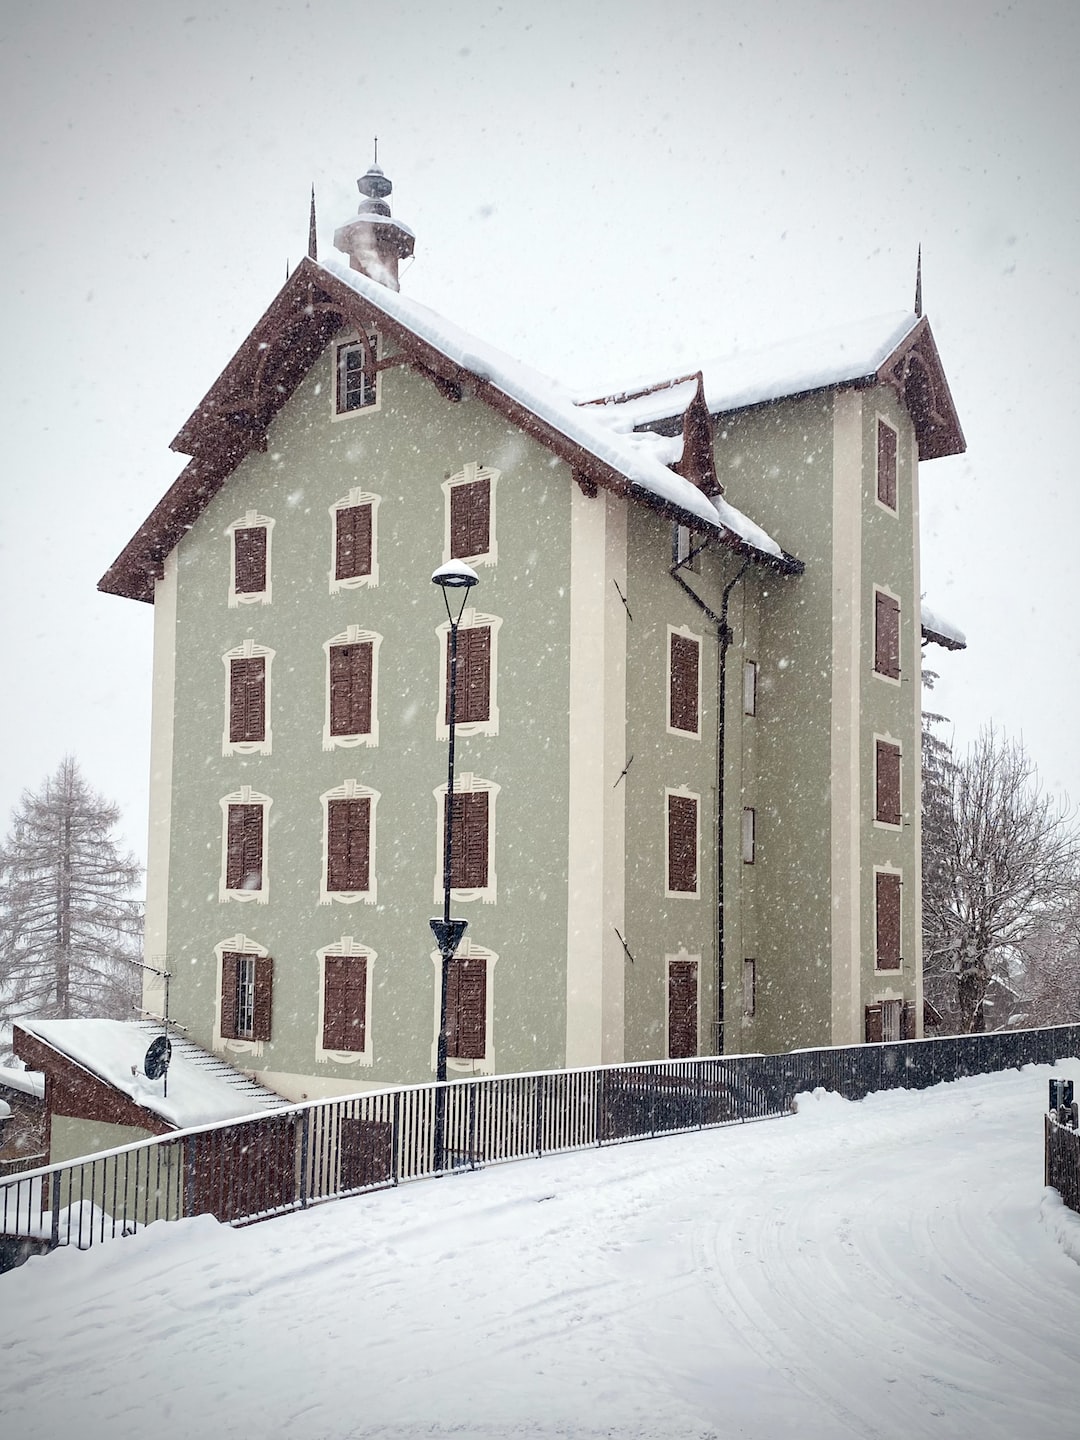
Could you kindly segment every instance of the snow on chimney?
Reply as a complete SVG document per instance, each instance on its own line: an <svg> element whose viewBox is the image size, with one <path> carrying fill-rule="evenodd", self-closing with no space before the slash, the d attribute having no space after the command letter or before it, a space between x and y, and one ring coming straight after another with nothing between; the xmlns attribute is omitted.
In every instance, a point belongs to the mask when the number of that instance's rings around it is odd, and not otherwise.
<svg viewBox="0 0 1080 1440"><path fill-rule="evenodd" d="M392 183L376 163L356 182L362 197L356 218L339 227L334 234L334 246L349 257L350 267L395 291L399 291L398 266L400 260L412 256L415 240L413 232L398 220L393 219L386 198L392 192Z"/></svg>

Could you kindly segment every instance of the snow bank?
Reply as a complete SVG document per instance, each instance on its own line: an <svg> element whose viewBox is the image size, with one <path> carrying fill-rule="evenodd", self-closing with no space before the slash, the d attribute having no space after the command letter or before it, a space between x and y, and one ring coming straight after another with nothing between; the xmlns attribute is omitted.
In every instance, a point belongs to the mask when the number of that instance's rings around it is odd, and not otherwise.
<svg viewBox="0 0 1080 1440"><path fill-rule="evenodd" d="M40 1099L44 1099L45 1089L45 1078L43 1074L26 1070L21 1070L5 1067L0 1067L0 1084L22 1093L32 1095Z"/></svg>

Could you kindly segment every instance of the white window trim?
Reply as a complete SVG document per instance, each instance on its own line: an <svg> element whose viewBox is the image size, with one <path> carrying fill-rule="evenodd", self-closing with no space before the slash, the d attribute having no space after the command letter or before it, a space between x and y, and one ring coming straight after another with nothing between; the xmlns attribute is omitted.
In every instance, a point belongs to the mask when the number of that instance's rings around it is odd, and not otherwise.
<svg viewBox="0 0 1080 1440"><path fill-rule="evenodd" d="M871 673L877 680L897 688L901 686L904 672L903 653L903 631L904 609L902 597L886 585L875 582L872 587L873 594L871 618ZM900 660L900 675L896 677L888 676L876 668L877 623L877 597L878 592L896 601L898 608L898 648Z"/></svg>
<svg viewBox="0 0 1080 1440"><path fill-rule="evenodd" d="M228 526L223 533L229 541L229 575L228 604L231 609L243 604L270 604L272 600L272 539L275 520L252 510L248 510L245 515ZM235 548L235 531L260 527L266 529L266 586L262 592L237 592L235 586L236 571Z"/></svg>
<svg viewBox="0 0 1080 1440"><path fill-rule="evenodd" d="M357 942L349 935L343 935L340 940L317 950L319 996L315 1050L315 1062L368 1067L373 1065L371 1017L374 964L377 959L377 951ZM326 961L328 957L366 958L364 1048L357 1051L340 1051L326 1049L322 1044L325 1016L325 979Z"/></svg>
<svg viewBox="0 0 1080 1440"><path fill-rule="evenodd" d="M663 825L664 833L664 865L663 878L665 898L680 900L694 900L700 898L701 892L702 869L701 832L701 795L683 786L673 788L666 787L664 793ZM695 889L691 891L675 891L668 888L670 872L670 812L669 801L672 796L693 799L696 805L695 874Z"/></svg>
<svg viewBox="0 0 1080 1440"><path fill-rule="evenodd" d="M329 348L329 362L331 367L330 388L330 412L332 422L346 421L379 412L382 407L382 370L375 369L375 400L373 404L350 410L338 411L338 375L342 350L361 343L359 331L352 329L346 334L337 336ZM382 337L376 329L369 333L373 343L373 351L376 365L382 356Z"/></svg>
<svg viewBox="0 0 1080 1440"><path fill-rule="evenodd" d="M465 934L459 944L454 959L482 959L486 966L485 1005L485 1053L482 1058L473 1060L447 1056L447 1071L464 1075L494 1074L495 1069L495 1052L493 1031L494 1019L494 970L499 958L497 953L478 945ZM433 1033L430 1061L431 1071L436 1073L441 999L441 953L432 950L429 955L434 968L433 1005Z"/></svg>
<svg viewBox="0 0 1080 1440"><path fill-rule="evenodd" d="M331 595L344 591L368 587L375 588L379 582L378 557L378 513L381 497L356 487L328 508L331 519L329 580L329 591ZM338 511L352 508L368 504L371 509L371 567L368 574L340 579L336 577L337 549L336 525Z"/></svg>
<svg viewBox="0 0 1080 1440"><path fill-rule="evenodd" d="M876 411L873 429L874 481L873 496L874 504L881 510L894 518L898 517L899 511L900 481L900 433L898 427L884 414ZM878 424L883 424L893 431L896 441L896 473L895 477L896 503L895 507L888 506L879 497L879 463Z"/></svg>
<svg viewBox="0 0 1080 1440"><path fill-rule="evenodd" d="M674 963L691 962L696 964L697 986L697 1033L694 1056L700 1056L701 1050L702 990L702 958L700 954L690 954L683 948L674 954L665 954L664 959L665 986L664 991L664 1036L663 1055L665 1060L670 1058L670 1021L671 969Z"/></svg>
<svg viewBox="0 0 1080 1440"><path fill-rule="evenodd" d="M742 812L740 834L740 850L742 862L747 865L756 865L756 858L757 839L756 832L756 808L751 806L744 806Z"/></svg>
<svg viewBox="0 0 1080 1440"><path fill-rule="evenodd" d="M276 653L273 649L257 644L249 638L243 644L228 651L222 657L226 672L225 711L222 744L222 756L253 753L268 755L272 754L271 703L271 677L272 663ZM264 663L264 740L258 741L231 742L230 738L231 718L231 662L235 659L245 659L262 658Z"/></svg>
<svg viewBox="0 0 1080 1440"><path fill-rule="evenodd" d="M873 772L873 786L872 791L874 807L874 815L873 822L874 828L893 834L900 832L903 828L904 800L904 751L901 741L889 733L874 732L872 736ZM900 787L899 804L901 819L898 824L882 821L877 816L877 745L879 741L894 747L900 752Z"/></svg>
<svg viewBox="0 0 1080 1440"><path fill-rule="evenodd" d="M498 681L498 659L499 631L503 622L501 618L468 608L463 611L458 631L488 627L491 633L490 663L489 717L486 721L456 722L456 734L461 736L482 735L494 736L499 734ZM447 659L447 639L451 625L448 619L436 628L439 663L439 696L436 717L436 737L440 740L449 740L449 727L445 720L449 679Z"/></svg>
<svg viewBox="0 0 1080 1440"><path fill-rule="evenodd" d="M743 668L742 703L744 717L757 717L759 677L759 666L756 660L744 657ZM751 709L747 705L748 697L751 701Z"/></svg>
<svg viewBox="0 0 1080 1440"><path fill-rule="evenodd" d="M497 900L497 878L495 868L496 801L501 787L497 784L467 772L455 776L455 794L488 792L488 883L485 887L451 888L452 901L464 903L480 900L485 904L494 904ZM443 880L444 836L444 809L448 786L444 783L432 792L435 798L437 842L436 847L436 864L433 897L436 903L441 903L444 897Z"/></svg>
<svg viewBox="0 0 1080 1440"><path fill-rule="evenodd" d="M383 637L379 633L362 629L356 625L349 625L347 629L324 643L325 667L325 704L322 749L328 752L336 749L363 746L377 747L379 742L378 696L379 652ZM342 736L331 734L331 671L330 650L336 646L366 644L372 644L371 711L370 732Z"/></svg>
<svg viewBox="0 0 1080 1440"><path fill-rule="evenodd" d="M221 863L219 881L219 902L230 900L267 904L269 900L269 857L268 834L269 812L273 802L269 797L254 791L247 784L223 798L219 802L222 813ZM228 840L228 813L230 805L257 804L262 807L262 885L259 891L227 888Z"/></svg>
<svg viewBox="0 0 1080 1440"><path fill-rule="evenodd" d="M903 957L904 888L903 871L900 867L889 864L873 866L873 887L872 891L873 919L873 946L872 959L875 976L902 974L904 970ZM899 931L901 955L899 965L895 967L879 967L877 962L878 950L877 874L896 874L899 878ZM886 998L897 998L891 995Z"/></svg>
<svg viewBox="0 0 1080 1440"><path fill-rule="evenodd" d="M326 905L336 902L344 904L354 904L361 900L372 905L377 903L376 854L376 812L381 793L361 784L354 779L347 779L343 784L324 793L319 797L322 808L322 858L321 862L319 904ZM331 891L327 889L329 853L329 802L333 800L369 798L370 802L369 835L369 889L362 891Z"/></svg>
<svg viewBox="0 0 1080 1440"><path fill-rule="evenodd" d="M223 985L223 956L227 951L266 958L270 953L268 949L244 934L240 933L213 946L216 959L216 984L214 1022L212 1049L218 1053L246 1054L258 1057L263 1055L265 1046L264 1041L236 1038L224 1038L221 1032L221 1001Z"/></svg>
<svg viewBox="0 0 1080 1440"><path fill-rule="evenodd" d="M451 529L450 525L451 505L451 491L458 486L485 479L489 480L489 547L487 551L472 556L458 557L471 565L497 565L498 553L496 519L496 493L501 471L475 462L468 462L462 470L446 479L441 486L444 496L444 542L443 563L451 560Z"/></svg>
<svg viewBox="0 0 1080 1440"><path fill-rule="evenodd" d="M702 739L702 667L703 643L701 635L684 626L673 626L669 624L667 628L666 649L665 718L665 729L668 734L684 738ZM697 692L696 711L698 727L695 731L684 730L671 725L672 648L672 637L677 635L682 638L692 640L696 643L698 653L697 676Z"/></svg>
<svg viewBox="0 0 1080 1440"><path fill-rule="evenodd" d="M884 1036L884 1011L881 1016L883 1034L882 1043L896 1043L901 1038L903 1031L903 1006L905 1002L903 992L897 993L890 989L881 992L877 992L870 1003L877 1005L884 1005L885 1003L900 1004L899 1021L900 1035L896 1036L896 1041L886 1040Z"/></svg>

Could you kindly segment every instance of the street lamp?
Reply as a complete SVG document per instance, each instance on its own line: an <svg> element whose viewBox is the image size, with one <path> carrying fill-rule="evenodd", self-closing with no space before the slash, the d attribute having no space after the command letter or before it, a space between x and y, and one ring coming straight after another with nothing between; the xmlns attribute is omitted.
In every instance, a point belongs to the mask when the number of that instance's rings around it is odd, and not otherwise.
<svg viewBox="0 0 1080 1440"><path fill-rule="evenodd" d="M434 571L430 580L441 589L449 621L448 726L448 778L444 825L443 870L444 907L442 919L431 919L430 925L441 955L440 1014L437 1050L437 1081L441 1083L447 1080L447 998L449 967L467 925L466 919L451 919L452 839L453 831L457 657L458 629L469 591L480 579L471 567L458 560L451 560ZM445 1092L441 1087L436 1093L435 1171L443 1170L445 1134ZM461 593L455 616L451 603L451 591Z"/></svg>

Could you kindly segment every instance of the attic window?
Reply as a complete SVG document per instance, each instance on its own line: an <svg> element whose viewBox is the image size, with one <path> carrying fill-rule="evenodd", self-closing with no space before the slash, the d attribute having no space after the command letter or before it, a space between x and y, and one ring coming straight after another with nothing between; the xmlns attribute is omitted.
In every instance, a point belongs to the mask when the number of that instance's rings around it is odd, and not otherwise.
<svg viewBox="0 0 1080 1440"><path fill-rule="evenodd" d="M378 377L374 362L378 359L378 336L373 332L364 340L352 340L336 346L336 373L335 404L336 414L342 416L363 409L378 407Z"/></svg>

